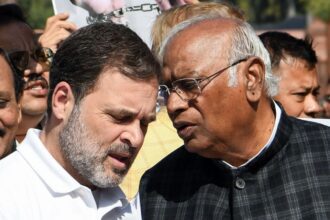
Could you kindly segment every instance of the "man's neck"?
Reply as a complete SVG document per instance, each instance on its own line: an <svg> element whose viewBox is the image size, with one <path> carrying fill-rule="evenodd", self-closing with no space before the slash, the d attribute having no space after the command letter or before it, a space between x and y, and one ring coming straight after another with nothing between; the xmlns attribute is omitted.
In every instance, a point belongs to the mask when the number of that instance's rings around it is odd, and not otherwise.
<svg viewBox="0 0 330 220"><path fill-rule="evenodd" d="M235 150L224 156L227 158L221 158L225 161L233 166L238 167L245 163L259 153L264 147L267 143L272 133L275 123L275 110L271 109L271 105L268 101L264 103L259 105L258 109L255 113L254 119L245 127L246 132L240 133L238 137L233 138L234 140Z"/></svg>
<svg viewBox="0 0 330 220"><path fill-rule="evenodd" d="M50 125L52 123L48 123L44 128L40 135L40 139L48 151L59 164L73 177L76 181L92 190L96 187L93 185L76 171L76 170L71 164L64 156L60 146L59 139L59 133L61 129L62 131L62 127L58 126Z"/></svg>
<svg viewBox="0 0 330 220"><path fill-rule="evenodd" d="M16 134L16 139L18 142L22 142L25 137L28 130L28 129L33 128L37 128L37 127L44 117L44 115L35 115L37 116L25 115L23 113L21 122L19 125Z"/></svg>

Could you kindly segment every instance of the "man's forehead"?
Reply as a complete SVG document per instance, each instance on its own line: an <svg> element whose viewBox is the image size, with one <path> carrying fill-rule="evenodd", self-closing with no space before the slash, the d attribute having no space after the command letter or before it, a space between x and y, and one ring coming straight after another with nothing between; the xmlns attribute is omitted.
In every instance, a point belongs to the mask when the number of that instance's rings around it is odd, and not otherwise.
<svg viewBox="0 0 330 220"><path fill-rule="evenodd" d="M176 38L190 36L191 38L198 37L196 38L204 37L205 35L209 36L218 35L228 32L233 28L236 22L236 20L232 19L222 18L218 18L216 19L209 19L198 21L197 23L193 23L177 33L173 38L174 39Z"/></svg>
<svg viewBox="0 0 330 220"><path fill-rule="evenodd" d="M164 55L174 48L180 48L180 50L190 48L205 49L205 47L210 47L219 46L223 45L228 46L228 42L231 31L234 23L231 19L224 19L220 18L222 19L208 20L202 21L198 23L195 23L174 35L170 41L169 41L165 51Z"/></svg>

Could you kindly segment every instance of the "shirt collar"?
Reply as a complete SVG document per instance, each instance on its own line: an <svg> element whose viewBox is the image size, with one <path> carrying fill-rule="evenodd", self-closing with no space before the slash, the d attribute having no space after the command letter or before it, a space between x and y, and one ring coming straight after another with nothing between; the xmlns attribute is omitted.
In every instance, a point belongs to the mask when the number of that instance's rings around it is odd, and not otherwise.
<svg viewBox="0 0 330 220"><path fill-rule="evenodd" d="M57 193L68 193L73 191L83 186L79 183L58 163L48 151L41 141L39 137L41 131L37 129L29 129L25 138L22 143L18 146L17 150L32 168L44 182L46 184L51 188L51 190Z"/></svg>
<svg viewBox="0 0 330 220"><path fill-rule="evenodd" d="M65 169L53 158L39 138L41 131L37 129L29 129L24 140L17 149L18 152L26 161L46 185L50 188L52 192L62 194L67 194L77 190L81 191L85 191L88 195L93 196L98 210L98 215L102 216L118 208L120 213L133 213L137 212L130 204L125 195L119 187L107 188L98 188L93 191L77 182Z"/></svg>
<svg viewBox="0 0 330 220"><path fill-rule="evenodd" d="M100 189L100 188L93 192L96 202L97 200L97 204L98 210L100 215L103 216L111 210L115 209L116 208L125 209L126 206L130 205L128 200L127 200L125 195L119 187L115 187L113 188L108 188Z"/></svg>

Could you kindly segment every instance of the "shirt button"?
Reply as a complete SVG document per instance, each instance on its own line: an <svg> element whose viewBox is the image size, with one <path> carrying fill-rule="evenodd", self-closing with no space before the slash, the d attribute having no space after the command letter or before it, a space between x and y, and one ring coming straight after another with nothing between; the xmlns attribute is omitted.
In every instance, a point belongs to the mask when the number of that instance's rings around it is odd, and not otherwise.
<svg viewBox="0 0 330 220"><path fill-rule="evenodd" d="M237 177L235 181L235 186L239 189L244 189L246 184L245 185L245 181L242 179L238 177Z"/></svg>

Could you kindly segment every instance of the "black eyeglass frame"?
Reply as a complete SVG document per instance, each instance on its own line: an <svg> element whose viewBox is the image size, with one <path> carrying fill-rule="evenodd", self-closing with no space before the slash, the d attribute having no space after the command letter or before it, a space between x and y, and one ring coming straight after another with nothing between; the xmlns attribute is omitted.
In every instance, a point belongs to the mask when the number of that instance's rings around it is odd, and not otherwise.
<svg viewBox="0 0 330 220"><path fill-rule="evenodd" d="M30 58L32 58L37 62L41 64L45 70L49 70L49 68L52 62L54 54L52 50L49 48L43 47L39 47L34 50L32 54L31 54L27 51L14 51L8 52L8 55L12 62L12 63L16 69L23 72L28 67L30 60Z"/></svg>
<svg viewBox="0 0 330 220"><path fill-rule="evenodd" d="M201 94L203 89L208 85L208 83L214 79L226 70L242 62L247 60L249 57L245 57L247 58L240 59L234 62L228 66L206 77L192 78L184 78L176 80L171 83L172 87L173 88L170 88L166 85L163 84L159 86L159 90L158 95L163 97L166 104L171 92L173 91L184 101L189 101L195 99ZM183 86L177 86L184 81L189 81L191 86L184 89L179 88ZM209 81L203 85L201 83L205 81ZM188 88L194 88L192 89L186 89ZM187 94L192 93L189 95Z"/></svg>

